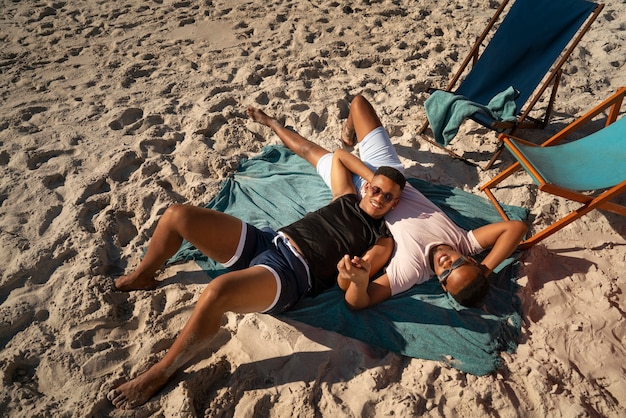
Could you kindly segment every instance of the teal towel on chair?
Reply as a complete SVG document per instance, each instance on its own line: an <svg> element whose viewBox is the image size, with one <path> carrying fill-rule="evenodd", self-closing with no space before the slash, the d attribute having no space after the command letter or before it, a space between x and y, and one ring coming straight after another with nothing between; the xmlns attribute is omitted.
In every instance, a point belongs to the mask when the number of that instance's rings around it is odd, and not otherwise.
<svg viewBox="0 0 626 418"><path fill-rule="evenodd" d="M519 93L513 87L509 87L504 91L495 96L487 105L482 105L471 101L465 97L454 93L443 90L435 90L428 99L424 103L426 114L433 133L434 139L443 146L447 146L457 133L460 126L464 119L478 113L484 114L494 120L511 122L516 120L516 107L515 100Z"/></svg>
<svg viewBox="0 0 626 418"><path fill-rule="evenodd" d="M487 374L499 367L501 361L499 353L516 349L521 326L521 303L516 295L518 261L514 256L498 267L490 292L482 309L471 309L460 306L442 290L435 278L371 308L360 311L351 311L343 301L343 292L336 287L313 298L307 298L294 309L278 316L283 319L297 321L336 332L394 352L413 357L441 361L460 370L477 375ZM207 206L239 217L257 226L277 228L297 220L307 212L316 209L330 202L331 192L309 164L282 146L266 146L259 156L242 161L234 177L225 180L220 191ZM502 219L487 200L455 188L436 185L410 177L409 182L444 210L457 223L468 230ZM186 242L170 261L195 260L212 278L226 271L221 265L208 259ZM518 207L505 207L512 219L525 219L528 211Z"/></svg>

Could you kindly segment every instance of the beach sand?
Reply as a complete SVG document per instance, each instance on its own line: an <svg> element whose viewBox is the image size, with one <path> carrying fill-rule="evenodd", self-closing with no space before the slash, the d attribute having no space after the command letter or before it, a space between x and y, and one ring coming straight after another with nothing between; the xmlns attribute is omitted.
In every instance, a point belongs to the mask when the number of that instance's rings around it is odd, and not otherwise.
<svg viewBox="0 0 626 418"><path fill-rule="evenodd" d="M0 253L0 416L130 416L113 408L105 394L119 380L138 374L160 358L183 326L207 280L194 262L163 269L158 278L163 281L155 291L114 292L112 279L136 266L161 214L172 203L206 204L242 158L257 155L263 146L281 142L269 130L246 119L245 110L250 104L282 117L302 135L332 150L340 147L341 122L347 115L350 97L361 92L375 105L410 175L480 194L478 187L512 160L506 152L491 170L484 171L455 160L417 138L416 132L425 120L424 103L428 86L443 88L498 5L490 0L321 2L286 0L263 2L241 1L0 1ZM503 353L504 368L487 376L475 377L433 361L402 357L332 333L260 314L227 315L211 350L177 374L172 382L131 416L271 416L596 417L626 417L625 320L626 219L595 211L524 253L520 280L524 322L519 346L514 353ZM529 138L540 141L626 84L626 2L610 1L565 66L553 118L546 130L521 132ZM545 226L575 205L537 192L523 175L514 176L500 194L506 202L530 207L532 228ZM462 126L451 147L483 165L497 145L494 134L469 121Z"/></svg>

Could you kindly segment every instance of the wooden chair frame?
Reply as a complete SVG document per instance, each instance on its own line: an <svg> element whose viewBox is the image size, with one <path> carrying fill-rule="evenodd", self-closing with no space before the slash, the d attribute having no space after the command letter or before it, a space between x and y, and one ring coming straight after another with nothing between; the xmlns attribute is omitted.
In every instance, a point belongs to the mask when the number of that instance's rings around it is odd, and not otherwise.
<svg viewBox="0 0 626 418"><path fill-rule="evenodd" d="M527 128L544 128L548 123L552 113L555 100L562 73L562 67L580 42L604 7L604 4L597 4L594 10L572 39L558 60L552 66L547 75L531 95L525 104L524 109L519 115L516 122L493 122L489 128L497 132L507 131L513 135L518 129ZM477 61L481 53L481 49L485 40L511 0L503 0L483 31L477 39L467 56L446 87L446 91L451 91L456 87L461 77L469 67ZM428 119L418 131L418 135L427 142L443 150L453 157L474 166L479 166L428 137L425 132L429 125ZM551 85L552 87L549 100L545 113L541 119L534 118L529 115L536 104ZM484 169L489 169L495 162L503 150L503 144L499 143L497 149Z"/></svg>
<svg viewBox="0 0 626 418"><path fill-rule="evenodd" d="M548 147L557 144L600 114L608 110L605 127L616 121L626 92L626 87L621 87L614 94L560 131L540 145L534 144L508 134L500 134L499 138L515 156L519 160L479 188L486 193L504 220L509 219L499 202L494 195L491 189L522 167L521 161L523 165L538 182L539 190L571 200L583 203L580 208L570 213L556 222L531 236L520 245L520 249L527 249L593 210L600 209L621 215L626 217L626 207L609 201L626 191L626 179L600 193L595 196L581 193L552 184L548 183L538 171L533 167L533 163L521 154L516 152L515 141L532 146Z"/></svg>

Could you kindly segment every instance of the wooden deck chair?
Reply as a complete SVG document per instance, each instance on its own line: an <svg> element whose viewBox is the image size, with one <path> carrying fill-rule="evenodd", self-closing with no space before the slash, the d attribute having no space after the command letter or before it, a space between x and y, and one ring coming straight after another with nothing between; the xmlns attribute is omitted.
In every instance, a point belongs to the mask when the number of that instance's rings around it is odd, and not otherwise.
<svg viewBox="0 0 626 418"><path fill-rule="evenodd" d="M605 5L583 0L516 0L481 53L482 46L510 0L504 0L447 86L446 91L452 92L478 104L487 105L495 96L511 87L520 92L515 101L518 119L513 123L500 122L478 113L470 117L482 125L497 132L514 133L521 123L532 121L536 127L545 127L549 120L561 75L562 67ZM530 112L551 84L552 89L546 111L541 120L529 116ZM418 132L426 141L444 150L454 157L467 161L447 148L427 137L424 133L429 125L428 120ZM489 168L501 153L501 146L485 168ZM472 62L470 72L457 87L462 75L469 69Z"/></svg>
<svg viewBox="0 0 626 418"><path fill-rule="evenodd" d="M626 87L621 87L610 97L573 122L539 146L514 137L509 134L500 134L500 138L518 161L480 187L487 195L503 218L508 219L491 189L522 167L527 172L541 191L582 203L582 206L524 241L519 248L527 248L556 232L594 209L600 209L626 216L626 207L610 201L626 190L626 116L616 121L626 91ZM582 138L563 144L555 145L564 139L607 109L609 110L604 127L600 130Z"/></svg>

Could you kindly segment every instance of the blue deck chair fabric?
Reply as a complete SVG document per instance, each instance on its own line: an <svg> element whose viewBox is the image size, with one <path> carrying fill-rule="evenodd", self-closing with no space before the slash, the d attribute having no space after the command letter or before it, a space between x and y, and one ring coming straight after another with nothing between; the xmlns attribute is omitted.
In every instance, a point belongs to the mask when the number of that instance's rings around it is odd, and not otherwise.
<svg viewBox="0 0 626 418"><path fill-rule="evenodd" d="M498 368L501 363L500 352L514 350L521 330L521 305L516 294L518 259L512 256L496 269L490 292L482 309L463 308L443 291L436 278L371 308L356 312L349 310L343 300L343 293L337 288L329 290L313 298L306 298L297 308L279 316L283 320L295 321L336 332L403 355L440 361L460 370L477 375L484 375ZM235 175L224 182L221 189L206 207L235 215L259 227L279 228L328 203L331 198L330 190L307 162L281 146L266 146L259 156L241 162ZM500 215L486 199L458 189L434 184L410 177L409 182L431 200L442 208L454 222L469 230L500 220ZM187 242L169 263L193 259L212 278L226 271L222 266L208 259ZM514 219L525 219L529 211L516 206L506 206L507 213Z"/></svg>
<svg viewBox="0 0 626 418"><path fill-rule="evenodd" d="M545 147L529 146L515 141L516 149L529 160L546 182L567 189L579 191L598 190L614 186L622 181L626 180L626 118L622 118L610 125L588 136L569 143ZM532 175L532 171L520 161L535 183L540 184L539 180Z"/></svg>
<svg viewBox="0 0 626 418"><path fill-rule="evenodd" d="M486 194L503 219L509 219L493 189L522 167L537 186L537 190L565 199L575 204L574 208L526 238L517 248L527 249L538 243L594 210L598 209L626 217L626 207L617 200L626 190L626 118L617 119L626 94L626 87L620 87L609 97L564 127L539 146L509 134L500 134L499 138L507 149L511 152L516 161L480 187ZM607 113L600 130L584 135L581 128L589 125L591 121L601 122L598 116Z"/></svg>
<svg viewBox="0 0 626 418"><path fill-rule="evenodd" d="M456 158L465 159L445 148L454 137L465 116L496 132L515 131L518 125L526 119L533 120L528 114L551 83L553 83L552 93L540 125L545 125L548 121L560 75L560 69L603 6L586 0L516 0L481 53L482 36L488 34L490 26L485 30L452 80L446 91L463 98L464 104L453 109L442 109L436 104L427 109L428 122L418 131L422 135L429 124L433 127L434 141L424 137L426 141L443 149ZM452 115L452 111L467 112L473 105L478 109L484 109L495 97L510 89L519 92L512 102L513 112L508 111L503 115L486 111L478 111L468 116L462 114ZM468 69L472 56L477 59L461 83L456 82ZM510 0L505 0L490 23L496 22L499 14L506 6ZM489 168L501 151L501 146L485 168Z"/></svg>
<svg viewBox="0 0 626 418"><path fill-rule="evenodd" d="M456 90L456 93L480 104L487 104L494 96L512 86L520 93L515 100L519 112L549 70L597 5L585 0L516 0L470 72Z"/></svg>

